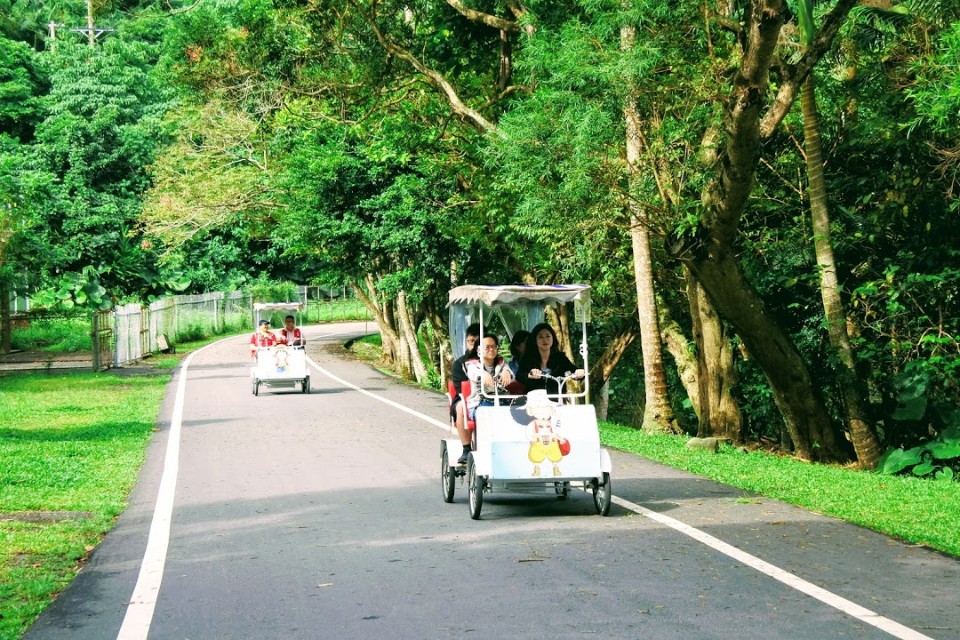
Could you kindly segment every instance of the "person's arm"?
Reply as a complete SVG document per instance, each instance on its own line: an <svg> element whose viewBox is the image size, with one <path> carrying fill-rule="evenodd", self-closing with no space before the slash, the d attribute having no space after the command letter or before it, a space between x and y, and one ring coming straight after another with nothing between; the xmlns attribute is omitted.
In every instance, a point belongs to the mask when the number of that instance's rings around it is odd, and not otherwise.
<svg viewBox="0 0 960 640"><path fill-rule="evenodd" d="M554 376L562 376L568 373L573 373L578 370L577 366L567 358L566 354L558 353L551 360L551 369Z"/></svg>
<svg viewBox="0 0 960 640"><path fill-rule="evenodd" d="M497 370L497 379L500 386L506 388L513 380L513 374L507 362L501 358Z"/></svg>

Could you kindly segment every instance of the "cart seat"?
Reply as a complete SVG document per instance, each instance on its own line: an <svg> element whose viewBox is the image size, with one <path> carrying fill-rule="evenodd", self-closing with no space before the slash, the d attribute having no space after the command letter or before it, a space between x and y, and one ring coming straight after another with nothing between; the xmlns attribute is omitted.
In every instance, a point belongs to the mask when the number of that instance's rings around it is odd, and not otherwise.
<svg viewBox="0 0 960 640"><path fill-rule="evenodd" d="M465 429L470 430L475 429L475 421L469 417L469 413L466 409L466 398L470 396L472 390L470 381L465 381L461 383L461 400L464 404L465 414ZM448 406L452 405L458 394L452 380L449 380L447 389L448 401Z"/></svg>

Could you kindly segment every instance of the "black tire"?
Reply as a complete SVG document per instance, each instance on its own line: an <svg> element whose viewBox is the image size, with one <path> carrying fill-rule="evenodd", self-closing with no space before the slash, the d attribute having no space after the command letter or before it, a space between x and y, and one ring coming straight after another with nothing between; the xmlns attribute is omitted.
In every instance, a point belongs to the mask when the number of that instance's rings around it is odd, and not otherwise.
<svg viewBox="0 0 960 640"><path fill-rule="evenodd" d="M258 396L259 392L259 390L260 382L255 380L252 384L252 391L254 396Z"/></svg>
<svg viewBox="0 0 960 640"><path fill-rule="evenodd" d="M442 441L441 470L441 482L443 499L447 503L452 503L454 497L456 478L455 470L449 465L449 456L445 441Z"/></svg>
<svg viewBox="0 0 960 640"><path fill-rule="evenodd" d="M308 395L311 391L310 381L310 377L308 376L303 380L302 387L302 392Z"/></svg>
<svg viewBox="0 0 960 640"><path fill-rule="evenodd" d="M483 477L477 475L473 453L468 456L467 469L467 481L469 496L469 508L471 518L475 520L479 519L482 507L485 482Z"/></svg>
<svg viewBox="0 0 960 640"><path fill-rule="evenodd" d="M602 484L595 479L592 481L593 487L593 491L594 505L598 514L606 517L609 513L612 502L612 493L611 480L609 472L603 472L602 477Z"/></svg>
<svg viewBox="0 0 960 640"><path fill-rule="evenodd" d="M565 499L568 497L570 488L570 483L567 481L563 482L555 482L554 485L555 491L559 499Z"/></svg>

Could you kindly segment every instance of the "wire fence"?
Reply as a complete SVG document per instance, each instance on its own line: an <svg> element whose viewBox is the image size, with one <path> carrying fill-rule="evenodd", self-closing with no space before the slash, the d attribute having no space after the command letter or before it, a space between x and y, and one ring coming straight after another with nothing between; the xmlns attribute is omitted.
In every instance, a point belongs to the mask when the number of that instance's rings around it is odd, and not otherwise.
<svg viewBox="0 0 960 640"><path fill-rule="evenodd" d="M87 351L92 352L92 368L97 370L128 365L149 355L174 349L176 344L253 328L254 317L252 293L233 291L167 297L147 304L133 303L118 306L111 310L91 313L53 314L32 311L25 314L14 314L10 319L12 330L31 334L26 340L45 344L48 350ZM362 303L349 295L349 289L304 286L297 289L304 307L300 323L311 323L373 319ZM58 338L48 336L64 332L64 319L68 316L71 331L79 336L81 344L61 347L51 343Z"/></svg>

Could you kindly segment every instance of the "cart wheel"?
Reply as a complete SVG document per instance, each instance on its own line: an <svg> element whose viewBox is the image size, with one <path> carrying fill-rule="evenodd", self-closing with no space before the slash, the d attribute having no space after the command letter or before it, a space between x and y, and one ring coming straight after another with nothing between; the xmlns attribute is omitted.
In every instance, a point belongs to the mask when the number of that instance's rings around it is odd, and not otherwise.
<svg viewBox="0 0 960 640"><path fill-rule="evenodd" d="M570 488L570 484L569 480L564 482L555 482L554 485L555 491L559 499L566 499L568 496Z"/></svg>
<svg viewBox="0 0 960 640"><path fill-rule="evenodd" d="M469 506L471 518L475 520L479 519L481 511L483 499L483 493L485 482L483 477L477 475L475 465L474 457L472 453L468 456L467 471L468 486L469 498Z"/></svg>
<svg viewBox="0 0 960 640"><path fill-rule="evenodd" d="M446 503L452 503L454 495L455 489L456 476L453 469L449 464L449 456L445 441L442 441L441 470L441 476L442 492L443 498Z"/></svg>
<svg viewBox="0 0 960 640"><path fill-rule="evenodd" d="M252 392L254 396L258 396L259 389L260 383L258 380L254 380L252 384Z"/></svg>
<svg viewBox="0 0 960 640"><path fill-rule="evenodd" d="M598 484L597 478L592 480L594 504L598 514L605 516L609 515L612 499L611 479L609 472L603 472L602 479L602 484Z"/></svg>
<svg viewBox="0 0 960 640"><path fill-rule="evenodd" d="M311 391L310 382L310 378L309 376L304 379L304 380L302 384L302 392L308 395Z"/></svg>

